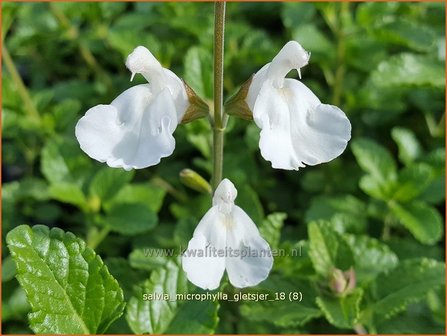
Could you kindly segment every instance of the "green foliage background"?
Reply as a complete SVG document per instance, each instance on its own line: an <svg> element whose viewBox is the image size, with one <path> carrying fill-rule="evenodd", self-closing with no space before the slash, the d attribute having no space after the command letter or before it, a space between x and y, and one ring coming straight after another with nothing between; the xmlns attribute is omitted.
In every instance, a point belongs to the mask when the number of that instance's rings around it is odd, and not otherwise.
<svg viewBox="0 0 447 336"><path fill-rule="evenodd" d="M178 179L182 168L192 168L208 179L211 173L210 152L211 137L208 122L201 120L177 127L175 153L155 167L134 172L112 169L88 158L80 149L74 136L74 125L89 107L110 101L132 85L145 82L140 76L131 84L124 60L137 45L145 45L165 66L187 81L203 99L212 100L213 3L12 3L2 2L3 65L2 80L2 170L3 174L2 209L2 313L3 333L51 332L168 333L351 333L365 329L371 333L445 333L444 203L445 199L445 3L228 3L225 48L225 91L227 96L274 56L289 39L296 39L312 54L309 65L302 69L303 80L322 101L340 106L351 120L354 135L344 155L329 163L292 172L274 170L260 155L258 147L259 132L254 123L230 118L225 147L224 175L233 181L240 192L236 202L248 212L272 247L303 252L300 256L276 257L272 273L266 282L242 292L302 292L303 302L182 302L162 304L141 301L141 293L199 291L187 282L175 257L144 257L148 250L185 247L197 222L210 206L210 196L187 189ZM87 311L78 322L69 319L76 309L82 310L81 290L71 292L59 286L64 272L74 266L64 259L86 268L97 285L93 299L107 298L116 310L104 311L98 322ZM353 268L357 279L355 288L336 295L331 285L335 267L344 271ZM42 224L63 229L31 228L20 224ZM67 318L58 319L54 308L57 301ZM63 300L72 300L74 311L64 310ZM221 290L232 295L236 290L225 283ZM45 258L39 258L45 246L50 246ZM75 284L82 280L81 274L69 280ZM46 315L52 323L41 323ZM10 254L15 252L17 267Z"/></svg>

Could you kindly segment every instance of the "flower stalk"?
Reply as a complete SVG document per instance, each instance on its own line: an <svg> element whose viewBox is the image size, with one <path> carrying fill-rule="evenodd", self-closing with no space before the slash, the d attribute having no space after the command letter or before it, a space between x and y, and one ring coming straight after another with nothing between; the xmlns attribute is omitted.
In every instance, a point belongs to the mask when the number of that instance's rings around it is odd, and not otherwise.
<svg viewBox="0 0 447 336"><path fill-rule="evenodd" d="M227 117L224 117L223 104L223 85L224 39L225 17L225 10L226 2L215 2L214 44L214 113L213 134L213 165L212 186L214 191L222 180L223 164L223 157L224 135Z"/></svg>

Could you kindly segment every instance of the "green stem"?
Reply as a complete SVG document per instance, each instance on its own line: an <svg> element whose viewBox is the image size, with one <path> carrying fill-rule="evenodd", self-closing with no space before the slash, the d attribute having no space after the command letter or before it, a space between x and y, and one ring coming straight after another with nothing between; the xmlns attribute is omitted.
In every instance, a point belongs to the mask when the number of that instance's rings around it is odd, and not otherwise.
<svg viewBox="0 0 447 336"><path fill-rule="evenodd" d="M90 248L94 249L106 238L110 231L110 228L106 227L104 227L99 231L97 231L96 227L90 229L87 236L87 244Z"/></svg>
<svg viewBox="0 0 447 336"><path fill-rule="evenodd" d="M32 120L38 124L40 123L40 116L24 83L14 64L14 63L5 45L3 45L2 52L3 60L7 70L9 73L14 83L23 102L25 107L25 111Z"/></svg>
<svg viewBox="0 0 447 336"><path fill-rule="evenodd" d="M337 67L335 72L334 81L332 103L337 106L340 105L342 92L343 92L344 81L345 71L345 56L346 50L345 35L342 20L339 18L336 30L334 32L337 37ZM349 8L349 3L343 3L339 5L341 5L340 16L348 14Z"/></svg>
<svg viewBox="0 0 447 336"><path fill-rule="evenodd" d="M215 2L214 45L214 112L213 135L213 167L212 184L214 191L222 179L223 171L223 155L224 135L226 120L223 111L223 85L224 45L225 12L226 2Z"/></svg>

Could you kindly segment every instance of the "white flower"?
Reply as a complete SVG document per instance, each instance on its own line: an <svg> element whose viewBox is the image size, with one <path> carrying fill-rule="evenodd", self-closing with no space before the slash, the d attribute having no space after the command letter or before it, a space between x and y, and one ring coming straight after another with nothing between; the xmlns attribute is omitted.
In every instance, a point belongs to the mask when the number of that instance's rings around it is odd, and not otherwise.
<svg viewBox="0 0 447 336"><path fill-rule="evenodd" d="M183 269L187 274L188 279L198 287L212 290L218 288L225 269L232 285L239 288L254 286L266 279L272 267L273 259L269 245L261 236L255 224L243 210L233 203L238 193L233 184L228 179L224 179L219 185L213 197L213 206L205 215L197 226L185 252L182 258Z"/></svg>
<svg viewBox="0 0 447 336"><path fill-rule="evenodd" d="M88 110L84 116L77 122L75 133L82 150L91 157L101 162L105 162L111 167L120 167L128 170L148 167L159 163L161 158L171 155L175 147L175 141L172 135L177 126L180 122L189 104L186 91L182 81L171 71L162 67L155 57L145 47L139 46L127 58L126 65L132 74L131 81L136 73L141 73L150 84L137 85L125 91L112 101L111 105L98 105Z"/></svg>
<svg viewBox="0 0 447 336"><path fill-rule="evenodd" d="M315 94L300 81L284 77L293 69L297 69L300 76L300 68L306 66L311 55L297 42L291 40L281 50L274 59L255 74L252 80L246 99L247 104L253 113L253 119L261 131L259 144L262 156L267 160L272 162L272 167L281 169L296 170L307 165L314 165L332 160L338 156L344 151L351 136L351 125L345 114L338 107L326 104L322 104Z"/></svg>

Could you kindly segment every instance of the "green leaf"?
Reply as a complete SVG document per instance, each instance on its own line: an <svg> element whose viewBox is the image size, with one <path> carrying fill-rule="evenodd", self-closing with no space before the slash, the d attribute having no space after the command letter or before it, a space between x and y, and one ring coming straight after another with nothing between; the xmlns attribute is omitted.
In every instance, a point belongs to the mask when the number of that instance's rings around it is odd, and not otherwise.
<svg viewBox="0 0 447 336"><path fill-rule="evenodd" d="M7 257L2 260L2 282L6 282L14 278L16 274L16 267L14 262L11 256L9 254Z"/></svg>
<svg viewBox="0 0 447 336"><path fill-rule="evenodd" d="M281 17L283 23L286 28L293 29L299 25L296 23L302 24L306 21L310 21L314 17L316 10L314 5L310 3L290 3L286 2L282 4Z"/></svg>
<svg viewBox="0 0 447 336"><path fill-rule="evenodd" d="M354 261L352 252L349 246L340 234L333 230L328 222L311 222L308 227L309 243L309 255L316 271L321 275L328 276L333 269L336 268L343 270L347 270L354 265Z"/></svg>
<svg viewBox="0 0 447 336"><path fill-rule="evenodd" d="M376 326L377 333L384 334L398 334L407 335L411 334L415 335L430 334L438 334L442 335L445 334L445 325L444 327L445 314L442 315L442 322L437 323L432 314L423 302L419 302L414 304L410 304L405 311L383 322ZM444 302L444 295L441 302Z"/></svg>
<svg viewBox="0 0 447 336"><path fill-rule="evenodd" d="M376 279L374 285L374 303L371 308L374 313L376 323L390 318L404 309L411 303L416 302L426 297L428 291L437 288L445 283L445 264L429 259L411 259L402 261L396 268L385 274L379 275Z"/></svg>
<svg viewBox="0 0 447 336"><path fill-rule="evenodd" d="M313 198L310 207L307 209L305 217L306 222L310 222L318 220L324 220L329 221L333 224L333 228L340 233L349 232L363 232L366 225L366 205L359 199L351 195L342 195L337 197L325 197L327 196Z"/></svg>
<svg viewBox="0 0 447 336"><path fill-rule="evenodd" d="M422 243L429 245L433 245L441 239L443 234L443 227L444 227L442 218L436 209L421 202L414 202L406 204L399 204L392 202L394 203L390 203L390 208L405 228L407 228L414 237Z"/></svg>
<svg viewBox="0 0 447 336"><path fill-rule="evenodd" d="M353 252L355 264L355 270L357 281L361 282L366 281L371 281L380 273L393 268L398 265L398 259L394 252L386 245L375 239L365 236L345 235L345 239L350 246Z"/></svg>
<svg viewBox="0 0 447 336"><path fill-rule="evenodd" d="M367 175L360 178L359 185L360 189L368 195L374 198L386 201L392 199L392 195L394 190L394 183L390 183L386 184L376 179L371 175Z"/></svg>
<svg viewBox="0 0 447 336"><path fill-rule="evenodd" d="M121 316L124 308L123 293L117 282L111 275L99 256L82 241L71 233L66 233L56 227L50 230L47 226L37 225L32 228L26 225L22 225L7 233L7 243L17 267L17 279L26 293L33 311L29 315L30 325L35 333L70 334L91 334L104 333L112 322Z"/></svg>
<svg viewBox="0 0 447 336"><path fill-rule="evenodd" d="M2 301L2 324L10 320L22 320L24 316L32 310L28 302L25 291L18 285L11 294L6 300L4 295Z"/></svg>
<svg viewBox="0 0 447 336"><path fill-rule="evenodd" d="M102 203L106 203L110 200L115 197L124 186L131 181L134 175L134 172L129 172L122 169L105 167L98 171L95 175L90 185L89 191L91 196L99 197Z"/></svg>
<svg viewBox="0 0 447 336"><path fill-rule="evenodd" d="M178 262L169 261L166 265L153 271L149 280L145 281L138 289L135 295L129 300L127 310L126 318L133 332L140 334L146 333L159 334L165 332L173 319L180 304L176 299L176 294L187 293L187 281L186 276ZM144 300L144 295L149 294L156 293L160 295L164 294L168 295L170 300Z"/></svg>
<svg viewBox="0 0 447 336"><path fill-rule="evenodd" d="M50 185L49 190L50 196L54 199L64 203L72 204L84 210L87 210L88 206L87 200L83 192L80 187L76 184L67 182L61 182L59 183Z"/></svg>
<svg viewBox="0 0 447 336"><path fill-rule="evenodd" d="M109 205L106 205L106 209L112 205L116 203L136 203L143 204L155 213L158 213L163 203L166 192L163 188L157 186L149 183L140 183L134 184L126 185L119 191L111 201Z"/></svg>
<svg viewBox="0 0 447 336"><path fill-rule="evenodd" d="M111 258L108 258L104 261L111 273L116 279L120 285L124 292L124 297L127 302L133 294L133 290L135 285L147 279L147 272L145 272L133 269L129 264L128 260L122 258L115 257Z"/></svg>
<svg viewBox="0 0 447 336"><path fill-rule="evenodd" d="M280 276L271 274L269 278L257 286L256 293L261 292L269 295L267 299L271 301L247 302L241 305L240 312L247 319L258 322L263 321L268 321L279 327L291 327L303 325L312 319L321 316L321 312L315 304L315 299L317 292L313 284L306 280L301 280L297 282L291 279L281 278ZM302 292L302 302L293 301L289 301L289 293ZM281 292L285 293L286 300L277 299L277 295Z"/></svg>
<svg viewBox="0 0 447 336"><path fill-rule="evenodd" d="M129 256L129 260L130 264L133 268L144 270L153 270L159 267L166 265L168 261L168 256L172 257L174 255L174 251L171 249L167 250L163 249L149 248L144 248L140 249L136 249L131 252ZM171 250L172 254L168 255Z"/></svg>
<svg viewBox="0 0 447 336"><path fill-rule="evenodd" d="M420 144L414 133L410 130L405 128L398 127L394 127L392 130L391 135L393 139L396 143L398 147L399 153L399 159L407 165L419 158L422 153L422 149Z"/></svg>
<svg viewBox="0 0 447 336"><path fill-rule="evenodd" d="M327 320L333 325L339 328L348 329L352 329L358 320L360 311L360 305L363 295L363 290L359 288L354 291L354 292L347 296L341 297L335 297L323 296L317 297L316 302L323 312Z"/></svg>
<svg viewBox="0 0 447 336"><path fill-rule="evenodd" d="M326 57L325 61L327 61L332 57L336 56L331 52L335 47L325 35L313 24L300 24L297 28L293 30L293 39L299 41L303 48L312 52L312 59L324 59L324 55Z"/></svg>
<svg viewBox="0 0 447 336"><path fill-rule="evenodd" d="M41 169L44 176L51 184L66 183L71 182L80 185L83 183L88 176L91 165L90 159L81 151L79 144L72 139L56 139L48 142L42 150Z"/></svg>
<svg viewBox="0 0 447 336"><path fill-rule="evenodd" d="M413 237L408 237L404 238L398 237L391 237L391 239L387 241L387 245L392 249L394 253L398 256L399 260L402 260L418 258L425 258L434 259L440 261L444 260L444 249L440 246L437 245L431 246L424 245L413 239Z"/></svg>
<svg viewBox="0 0 447 336"><path fill-rule="evenodd" d="M381 62L376 69L371 74L371 78L374 84L381 87L423 86L431 86L439 88L444 88L445 84L444 68L444 64L437 60L427 56L407 53L402 53L388 58L388 59Z"/></svg>
<svg viewBox="0 0 447 336"><path fill-rule="evenodd" d="M364 138L357 138L351 142L351 148L358 163L363 170L368 173L376 180L382 183L393 181L396 177L396 163L388 150L374 141Z"/></svg>
<svg viewBox="0 0 447 336"><path fill-rule="evenodd" d="M262 237L269 243L271 248L274 249L278 248L280 240L281 234L281 230L284 224L284 220L287 218L287 214L283 213L274 213L269 215L262 223L259 228Z"/></svg>
<svg viewBox="0 0 447 336"><path fill-rule="evenodd" d="M392 199L403 202L407 202L414 199L421 194L422 194L432 181L433 171L429 165L422 163L413 164L404 168L399 174L398 179L398 183Z"/></svg>
<svg viewBox="0 0 447 336"><path fill-rule="evenodd" d="M184 70L185 68L184 79L188 84L202 99L207 98L213 98L213 89L212 82L213 84L212 58L211 54L206 50L198 47L192 47L186 53L184 61Z"/></svg>
<svg viewBox="0 0 447 336"><path fill-rule="evenodd" d="M412 20L396 18L395 19L386 21L384 20L378 24L370 26L373 33L378 39L395 44L400 44L411 48L418 51L427 51L432 48L436 37L433 30Z"/></svg>
<svg viewBox="0 0 447 336"><path fill-rule="evenodd" d="M158 221L156 214L147 208L146 206L139 203L131 204L133 203L122 203L118 204L114 204L107 213L107 214L101 221L105 225L114 231L124 235L134 235L146 232L154 228Z"/></svg>
<svg viewBox="0 0 447 336"><path fill-rule="evenodd" d="M213 334L219 321L218 313L219 307L219 302L217 301L187 301L181 306L165 332L165 334Z"/></svg>

